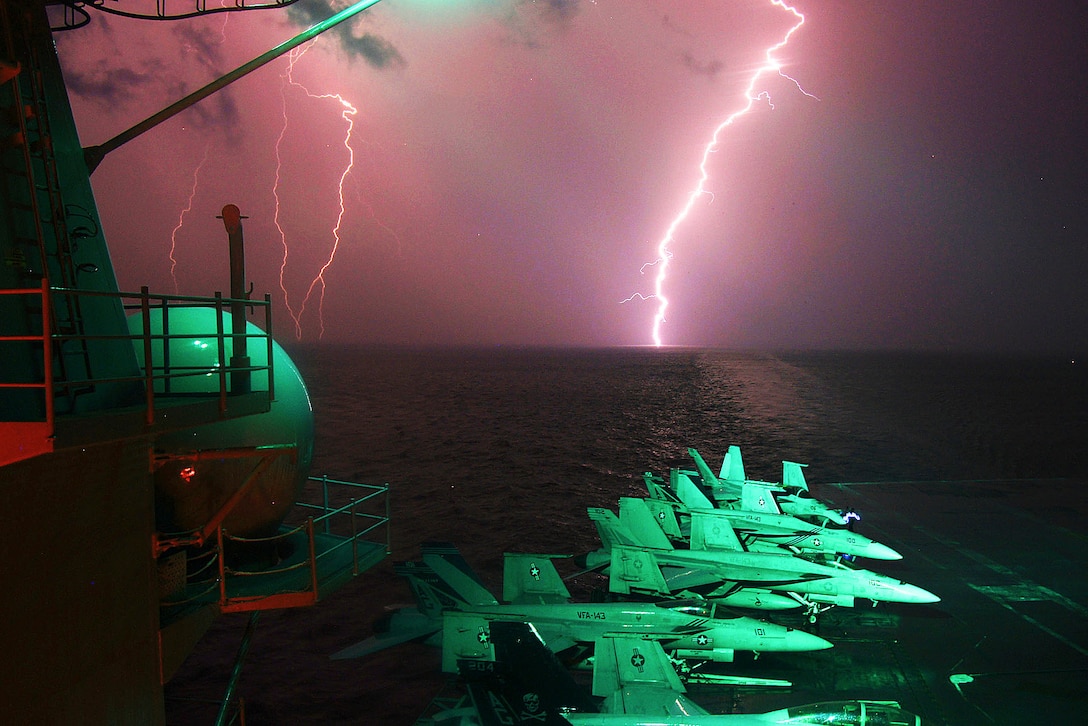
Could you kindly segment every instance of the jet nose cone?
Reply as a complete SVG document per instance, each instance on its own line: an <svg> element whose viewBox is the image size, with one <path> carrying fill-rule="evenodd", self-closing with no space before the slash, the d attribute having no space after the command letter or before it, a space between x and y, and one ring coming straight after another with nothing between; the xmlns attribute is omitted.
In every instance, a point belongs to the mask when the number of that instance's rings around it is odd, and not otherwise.
<svg viewBox="0 0 1088 726"><path fill-rule="evenodd" d="M940 598L934 594L920 587L905 583L901 583L897 588L897 592L900 596L900 602L919 604L923 604L940 602Z"/></svg>
<svg viewBox="0 0 1088 726"><path fill-rule="evenodd" d="M893 549L879 542L871 542L866 549L865 556L872 559L885 560L899 560L903 558L902 555Z"/></svg>
<svg viewBox="0 0 1088 726"><path fill-rule="evenodd" d="M786 636L786 650L799 652L804 651L811 651L827 649L833 647L833 643L823 638L808 632L800 630L790 630Z"/></svg>

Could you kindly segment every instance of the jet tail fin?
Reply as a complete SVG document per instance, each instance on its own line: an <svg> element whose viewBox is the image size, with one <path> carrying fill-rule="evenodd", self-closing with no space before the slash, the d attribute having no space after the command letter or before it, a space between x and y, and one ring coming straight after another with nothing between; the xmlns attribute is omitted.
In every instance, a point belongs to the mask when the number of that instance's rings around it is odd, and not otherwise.
<svg viewBox="0 0 1088 726"><path fill-rule="evenodd" d="M675 506L665 501L651 498L644 500L646 506L660 527L668 537L676 540L680 540L684 538L681 530L676 511Z"/></svg>
<svg viewBox="0 0 1088 726"><path fill-rule="evenodd" d="M638 546L639 542L633 534L624 526L613 512L607 508L591 507L586 509L589 517L595 524L605 552L610 552L616 545Z"/></svg>
<svg viewBox="0 0 1088 726"><path fill-rule="evenodd" d="M695 462L700 477L703 481L704 486L711 488L718 484L718 478L714 474L698 451L693 448L689 448L688 452Z"/></svg>
<svg viewBox="0 0 1088 726"><path fill-rule="evenodd" d="M458 667L481 726L570 726L570 722L554 711L546 710L540 702L539 695L523 686L519 681L512 679L497 662L464 660L458 662Z"/></svg>
<svg viewBox="0 0 1088 726"><path fill-rule="evenodd" d="M553 564L553 559L569 557L564 555L504 553L503 600L508 603L525 604L548 604L569 602L571 596Z"/></svg>
<svg viewBox="0 0 1088 726"><path fill-rule="evenodd" d="M645 499L628 497L621 497L619 501L620 507L619 521L622 527L630 532L640 546L663 550L670 550L674 548L664 531L648 507Z"/></svg>
<svg viewBox="0 0 1088 726"><path fill-rule="evenodd" d="M470 605L493 605L499 603L467 563L457 548L448 543L429 542L422 545L423 563L429 567L444 585L447 592L455 593L459 600Z"/></svg>
<svg viewBox="0 0 1088 726"><path fill-rule="evenodd" d="M774 496L775 488L758 482L745 482L742 489L741 502L741 510L771 514L782 514L782 510Z"/></svg>
<svg viewBox="0 0 1088 726"><path fill-rule="evenodd" d="M677 692L682 693L686 691L675 669L664 652L659 641L632 637L605 637L597 638L595 645L595 665L592 691L594 696L605 697L628 686L667 685Z"/></svg>
<svg viewBox="0 0 1088 726"><path fill-rule="evenodd" d="M629 594L634 590L664 595L672 594L664 578L657 561L653 554L642 548L618 545L612 548L609 575L610 579L609 583L610 591L614 593Z"/></svg>
<svg viewBox="0 0 1088 726"><path fill-rule="evenodd" d="M598 711L590 697L575 682L568 670L545 644L537 631L531 624L515 621L496 621L492 626L492 637L494 641L496 661L502 664L524 684L536 690L547 708L592 713Z"/></svg>
<svg viewBox="0 0 1088 726"><path fill-rule="evenodd" d="M804 491L808 491L808 486L803 473L803 468L809 465L787 461L783 461L783 472L782 485L788 489L799 489Z"/></svg>
<svg viewBox="0 0 1088 726"><path fill-rule="evenodd" d="M559 715L563 712L594 713L598 711L590 698L575 682L551 650L546 647L532 626L522 622L494 621L490 627L495 649L495 661L459 661L458 665L483 726L566 726L571 722Z"/></svg>
<svg viewBox="0 0 1088 726"><path fill-rule="evenodd" d="M690 700L685 694L686 690L659 641L630 637L606 637L596 639L593 679L593 695L606 697L602 710L607 713L684 715L688 717L706 715L707 711Z"/></svg>
<svg viewBox="0 0 1088 726"><path fill-rule="evenodd" d="M732 444L728 449L723 461L719 478L720 480L736 484L742 484L746 479L740 447Z"/></svg>
<svg viewBox="0 0 1088 726"><path fill-rule="evenodd" d="M663 480L649 472L645 472L643 476L650 499L666 502L677 506L681 503L679 499L663 485Z"/></svg>
<svg viewBox="0 0 1088 726"><path fill-rule="evenodd" d="M449 589L429 566L422 562L401 562L394 564L394 572L407 580L417 604L418 611L429 618L440 619L444 611L464 608L467 604L456 592Z"/></svg>
<svg viewBox="0 0 1088 726"><path fill-rule="evenodd" d="M676 493L681 502L690 509L713 509L714 505L711 501L687 475L680 474L677 479L677 484Z"/></svg>
<svg viewBox="0 0 1088 726"><path fill-rule="evenodd" d="M719 550L745 551L729 521L723 516L710 512L693 512L691 522L691 534L690 549L694 551L714 549Z"/></svg>
<svg viewBox="0 0 1088 726"><path fill-rule="evenodd" d="M457 673L458 662L462 659L490 661L494 658L490 633L490 629L494 622L477 613L468 612L450 611L445 614L442 620L441 647L442 651L442 671L448 673Z"/></svg>

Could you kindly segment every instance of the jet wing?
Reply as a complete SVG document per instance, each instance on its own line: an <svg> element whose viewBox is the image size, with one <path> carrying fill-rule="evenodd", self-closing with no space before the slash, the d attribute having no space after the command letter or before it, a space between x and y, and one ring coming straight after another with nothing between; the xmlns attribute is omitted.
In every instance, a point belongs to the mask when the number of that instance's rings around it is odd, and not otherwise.
<svg viewBox="0 0 1088 726"><path fill-rule="evenodd" d="M440 632L442 621L427 617L412 609L394 612L390 619L389 629L332 654L330 659L345 659L360 658L396 645L428 638Z"/></svg>
<svg viewBox="0 0 1088 726"><path fill-rule="evenodd" d="M692 561L677 553L657 554L657 562L670 591L674 592L686 588L697 588L716 582L734 583L742 587L758 587L779 586L825 579L832 575L828 574L798 571L789 567L790 556L782 555L783 563L778 566L738 564L706 560Z"/></svg>
<svg viewBox="0 0 1088 726"><path fill-rule="evenodd" d="M596 640L593 679L593 695L605 697L602 712L613 714L637 714L641 716L680 716L707 715L707 711L688 699L685 688L659 642L635 637L603 637Z"/></svg>
<svg viewBox="0 0 1088 726"><path fill-rule="evenodd" d="M578 645L579 641L573 639L563 626L555 623L540 624L534 621L528 623L536 630L544 644L554 653L560 653L567 649Z"/></svg>
<svg viewBox="0 0 1088 726"><path fill-rule="evenodd" d="M509 603L520 604L547 604L566 603L570 601L570 594L553 564L554 559L568 559L569 555L508 553L504 554L504 579L503 600Z"/></svg>

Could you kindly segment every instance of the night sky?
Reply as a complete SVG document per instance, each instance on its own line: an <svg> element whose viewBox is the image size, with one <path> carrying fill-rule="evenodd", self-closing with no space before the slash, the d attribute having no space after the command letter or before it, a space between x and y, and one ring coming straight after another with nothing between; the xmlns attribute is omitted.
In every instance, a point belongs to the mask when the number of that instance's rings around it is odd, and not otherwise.
<svg viewBox="0 0 1088 726"><path fill-rule="evenodd" d="M293 60L283 57L107 156L92 178L122 290L175 291L194 295L229 289L225 231L216 216L228 202L244 213L249 276L258 294L273 293L278 337L313 341L322 336L317 284L295 328L293 318L334 245L348 119L353 122L354 167L344 178L340 245L325 272L323 341L359 343L606 346L649 344L657 300L623 299L653 293L657 244L699 182L699 160L716 126L747 103L744 88L797 18L768 0L447 0L385 0ZM1088 353L1088 125L1088 10L1083 2L797 1L806 22L774 57L799 86L771 71L754 87L771 95L723 130L709 159L705 189L675 233L664 291L670 302L660 336L665 344L738 348L893 348ZM92 25L57 37L83 144L98 144L331 13L324 0L303 0L290 8L159 23L92 14ZM317 95L339 93L359 111L345 116L341 101Z"/></svg>

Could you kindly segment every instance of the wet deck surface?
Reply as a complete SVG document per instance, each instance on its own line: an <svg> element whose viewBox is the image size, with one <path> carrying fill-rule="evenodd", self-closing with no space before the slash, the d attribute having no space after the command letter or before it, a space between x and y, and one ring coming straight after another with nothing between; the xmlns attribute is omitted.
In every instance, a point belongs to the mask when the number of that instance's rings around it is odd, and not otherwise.
<svg viewBox="0 0 1088 726"><path fill-rule="evenodd" d="M1088 710L1088 482L1081 480L1018 480L998 482L922 482L825 485L813 494L840 506L855 508L863 515L857 530L902 552L902 561L861 563L865 567L929 589L943 599L934 605L862 604L854 608L836 608L824 614L813 630L835 643L834 649L808 654L768 654L753 662L737 662L731 672L788 679L795 684L788 692L740 691L703 686L691 686L691 696L714 713L752 712L817 701L861 698L896 701L932 725L1060 723L1082 723ZM795 623L810 630L800 615Z"/></svg>

